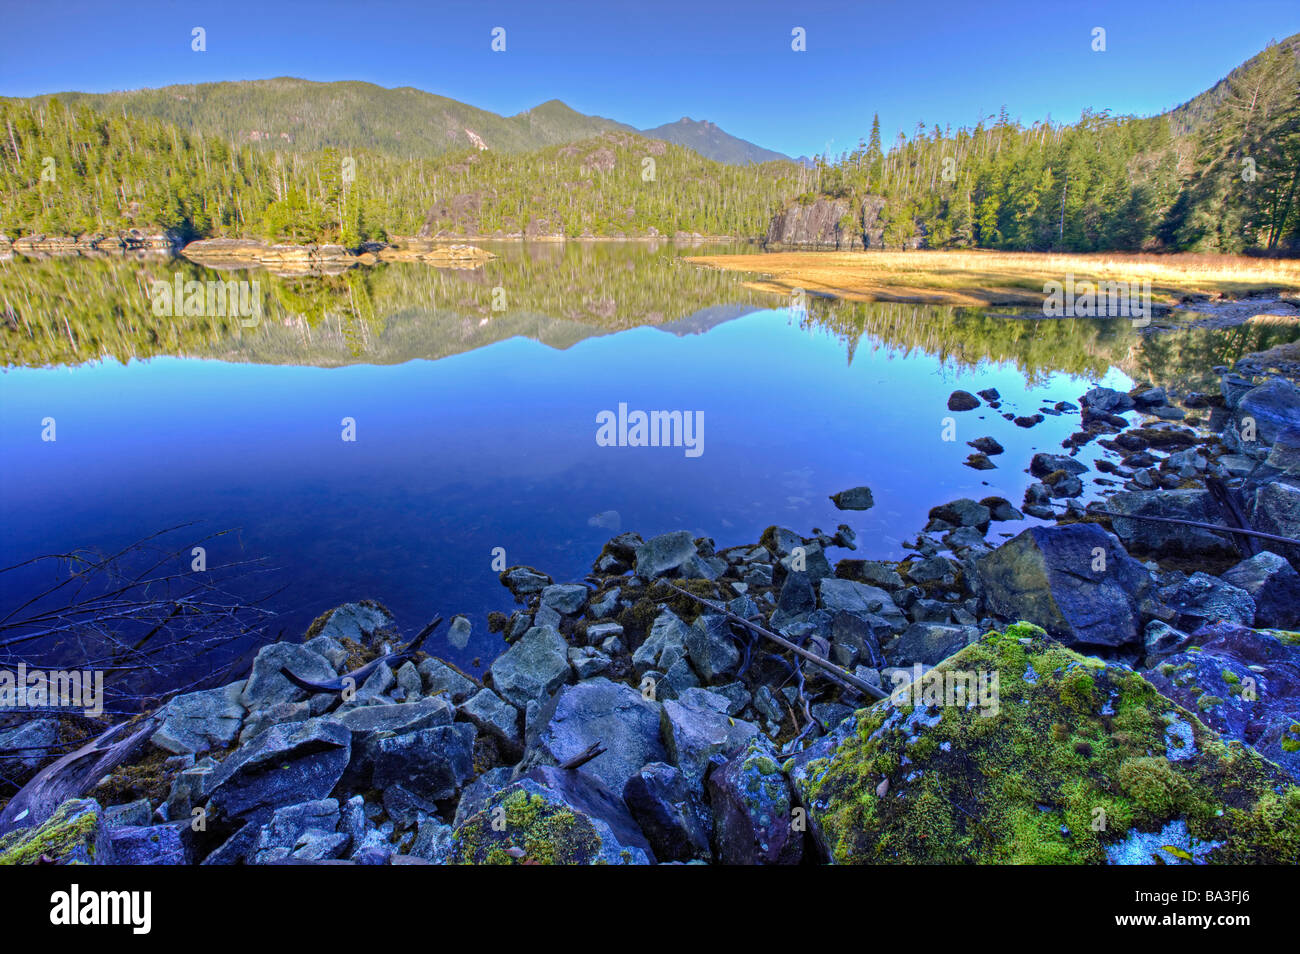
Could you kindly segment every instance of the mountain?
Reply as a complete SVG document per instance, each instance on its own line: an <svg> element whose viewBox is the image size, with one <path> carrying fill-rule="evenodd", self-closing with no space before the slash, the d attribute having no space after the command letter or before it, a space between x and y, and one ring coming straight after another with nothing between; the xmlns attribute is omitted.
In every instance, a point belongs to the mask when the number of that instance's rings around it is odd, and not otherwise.
<svg viewBox="0 0 1300 954"><path fill-rule="evenodd" d="M684 116L678 121L642 131L644 135L684 146L708 158L727 163L740 165L752 162L758 163L779 160L789 160L787 156L761 147L727 133L711 122L694 120Z"/></svg>
<svg viewBox="0 0 1300 954"><path fill-rule="evenodd" d="M582 114L555 98L509 118L412 87L390 89L360 81L318 82L289 77L271 79L195 84L103 93L62 92L55 95L67 106L86 105L102 112L160 119L194 133L295 151L313 151L328 147L344 149L366 148L400 157L425 158L470 148L518 153L581 140L607 132L638 132L634 127L604 117ZM648 137L680 144L716 161L737 164L787 158L731 136L711 123L685 120L643 132Z"/></svg>

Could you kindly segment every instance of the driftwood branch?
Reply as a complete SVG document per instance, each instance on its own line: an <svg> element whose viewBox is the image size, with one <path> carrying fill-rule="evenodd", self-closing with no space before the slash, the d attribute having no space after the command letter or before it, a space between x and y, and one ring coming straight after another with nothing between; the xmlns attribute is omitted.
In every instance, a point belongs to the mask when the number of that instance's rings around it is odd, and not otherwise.
<svg viewBox="0 0 1300 954"><path fill-rule="evenodd" d="M1300 547L1300 540L1249 529L1224 526L1182 518L1164 517L1149 515L1122 513L1095 507L1089 507L1086 512L1115 518L1143 520L1188 526L1226 534L1238 534L1293 546Z"/></svg>
<svg viewBox="0 0 1300 954"><path fill-rule="evenodd" d="M563 770L574 770L598 757L606 752L605 746L598 740L589 745L584 751L560 763L557 767Z"/></svg>
<svg viewBox="0 0 1300 954"><path fill-rule="evenodd" d="M888 694L881 689L857 677L834 663L803 648L775 633L732 612L719 603L699 596L670 581L666 581L670 587L731 620L736 623L745 627L819 667L832 679L878 700L888 698Z"/></svg>

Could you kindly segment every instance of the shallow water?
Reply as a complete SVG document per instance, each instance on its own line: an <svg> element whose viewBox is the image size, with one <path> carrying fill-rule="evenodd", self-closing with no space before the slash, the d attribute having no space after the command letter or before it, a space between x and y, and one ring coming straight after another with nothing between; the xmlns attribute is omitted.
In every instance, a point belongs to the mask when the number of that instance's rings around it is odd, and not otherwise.
<svg viewBox="0 0 1300 954"><path fill-rule="evenodd" d="M280 614L270 634L299 635L318 613L343 601L373 597L390 607L407 634L436 614L466 613L475 628L468 647L427 646L467 667L491 661L503 644L485 628L488 610L509 610L511 599L492 568L494 548L504 548L506 564L532 564L561 581L582 579L608 538L627 528L647 536L683 527L727 545L752 542L773 522L805 533L846 523L858 531L858 557L899 558L933 506L960 496L1022 498L1031 453L1057 450L1079 421L1068 413L1023 430L987 407L956 415L945 408L951 390L997 388L1016 414L1080 396L1093 382L1123 388L1153 370L1128 322L1030 321L918 306L813 304L811 315L793 313L728 276L683 266L671 248L570 246L529 252L515 246L480 273L449 274L412 264L327 282L260 277L272 294L264 323L254 330L187 320L179 334L151 324L142 301L120 291L140 286L139 263L10 265L0 278L27 291L26 316L55 328L59 309L105 319L98 360L80 342L10 334L0 392L0 445L5 477L0 565L79 547L117 548L165 527L196 521L189 534L240 527L210 547L209 562L261 557L273 571L248 584L261 592L284 587L267 605ZM596 443L598 413L629 409L700 412L704 425L699 457L680 447L604 447ZM963 467L971 439L990 434L1007 448L991 472ZM860 483L873 488L876 506L866 513L839 512L827 496ZM3 606L21 603L39 582L34 573L4 574ZM517 303L498 313L489 307L494 287L506 287ZM44 418L57 421L57 441L40 440ZM342 440L343 418L356 419L356 441ZM1165 345L1154 370L1176 371ZM947 417L956 420L956 441L942 439ZM1019 531L1025 524L994 524L992 533ZM155 263L153 277L182 266Z"/></svg>

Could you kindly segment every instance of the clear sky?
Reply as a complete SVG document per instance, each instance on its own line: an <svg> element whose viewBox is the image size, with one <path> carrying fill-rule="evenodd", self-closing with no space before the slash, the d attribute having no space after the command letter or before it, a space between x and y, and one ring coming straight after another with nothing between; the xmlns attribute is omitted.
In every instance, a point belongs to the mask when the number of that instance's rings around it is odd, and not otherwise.
<svg viewBox="0 0 1300 954"><path fill-rule="evenodd" d="M272 2L0 0L0 94L22 96L73 89L94 91L291 75L317 80L361 79L385 86L413 86L509 115L556 97L578 109L646 128L683 117L712 120L728 132L791 155L842 151L867 134L873 111L879 111L886 140L918 123L966 125L1005 106L1018 119L1074 120L1085 106L1146 115L1178 104L1206 88L1269 42L1300 31L1300 0L885 0L709 3L672 0L549 2ZM506 52L490 50L492 29L506 28ZM206 29L206 52L191 51L192 28ZM791 50L793 28L806 30L806 52ZM1106 51L1091 50L1095 26L1106 29Z"/></svg>

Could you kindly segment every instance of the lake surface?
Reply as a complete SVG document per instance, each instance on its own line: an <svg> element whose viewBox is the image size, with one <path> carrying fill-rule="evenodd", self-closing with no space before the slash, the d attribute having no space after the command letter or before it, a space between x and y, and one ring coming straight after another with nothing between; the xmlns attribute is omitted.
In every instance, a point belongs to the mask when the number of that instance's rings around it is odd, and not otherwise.
<svg viewBox="0 0 1300 954"><path fill-rule="evenodd" d="M672 247L569 245L506 248L483 270L458 273L405 264L317 280L228 272L221 278L258 278L267 308L255 329L230 320L154 318L147 297L150 280L213 277L185 262L0 263L0 281L21 320L5 330L5 372L0 379L0 439L4 484L0 566L79 547L112 550L167 527L194 522L181 535L240 528L209 545L209 563L260 558L270 571L247 582L250 595L278 591L266 605L279 614L268 633L297 637L318 613L345 601L371 597L388 605L407 634L436 614L465 613L474 626L468 647L427 646L469 669L491 661L504 645L486 626L486 613L512 606L492 567L494 548L504 548L506 564L532 564L560 581L582 579L607 539L623 529L649 535L684 528L727 545L754 542L774 522L805 533L846 523L858 531L858 557L899 558L933 506L960 496L1022 498L1031 453L1056 450L1078 426L1077 413L1052 417L1022 430L987 407L956 415L945 408L951 390L997 388L1016 414L1078 398L1093 383L1130 388L1135 377L1185 379L1261 344L1249 335L1178 333L1147 341L1125 321L1047 321L907 305L813 303L809 314L795 313L728 274L686 266ZM628 409L699 412L704 424L698 457L679 447L600 446L596 415ZM4 573L0 611L23 603L44 580L39 572ZM968 441L986 434L1006 446L995 471L964 467ZM838 512L827 496L860 483L872 487L877 505L866 513ZM956 418L956 441L943 441L944 418ZM492 311L493 288L506 290L506 309ZM41 440L46 418L56 421L57 441ZM343 440L344 418L355 420L355 441Z"/></svg>

